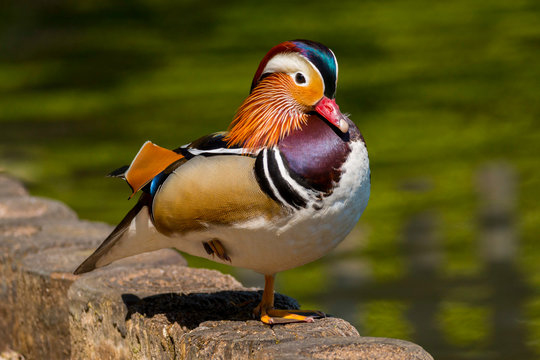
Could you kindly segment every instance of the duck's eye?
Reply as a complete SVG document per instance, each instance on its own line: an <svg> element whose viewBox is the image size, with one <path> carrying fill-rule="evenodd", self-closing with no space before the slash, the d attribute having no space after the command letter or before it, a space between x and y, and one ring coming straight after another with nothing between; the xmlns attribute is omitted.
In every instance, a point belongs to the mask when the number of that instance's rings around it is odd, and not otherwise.
<svg viewBox="0 0 540 360"><path fill-rule="evenodd" d="M295 82L300 85L304 84L306 83L306 79L304 75L303 74L299 72L300 73L296 73L295 78Z"/></svg>

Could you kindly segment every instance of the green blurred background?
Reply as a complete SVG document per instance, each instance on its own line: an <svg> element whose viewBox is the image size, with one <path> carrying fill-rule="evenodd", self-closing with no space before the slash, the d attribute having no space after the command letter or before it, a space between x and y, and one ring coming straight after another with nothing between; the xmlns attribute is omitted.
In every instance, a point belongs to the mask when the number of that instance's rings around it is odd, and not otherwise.
<svg viewBox="0 0 540 360"><path fill-rule="evenodd" d="M338 104L357 123L368 143L372 170L372 193L370 204L356 229L334 253L316 262L278 275L277 290L297 298L305 308L317 308L355 323L362 335L396 337L419 343L438 359L529 359L540 358L540 249L536 244L540 229L540 171L540 3L536 0L399 1L277 2L270 4L242 1L63 1L55 1L1 2L0 16L0 168L23 179L33 194L55 198L70 204L82 218L116 223L131 206L127 184L103 177L111 170L128 163L146 139L171 149L207 133L225 129L247 92L258 62L272 46L287 39L304 38L320 41L333 49L339 62ZM262 276L189 257L191 266L213 267L236 275L248 285L263 286Z"/></svg>

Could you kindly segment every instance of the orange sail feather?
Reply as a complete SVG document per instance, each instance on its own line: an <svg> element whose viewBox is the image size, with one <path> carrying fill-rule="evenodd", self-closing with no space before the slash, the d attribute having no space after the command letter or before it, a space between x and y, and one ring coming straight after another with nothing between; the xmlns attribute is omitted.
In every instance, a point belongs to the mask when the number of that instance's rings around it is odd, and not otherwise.
<svg viewBox="0 0 540 360"><path fill-rule="evenodd" d="M157 175L167 168L171 164L183 158L183 156L171 150L156 145L149 141L146 141L143 145L124 174L124 178L130 186L133 192L130 198Z"/></svg>

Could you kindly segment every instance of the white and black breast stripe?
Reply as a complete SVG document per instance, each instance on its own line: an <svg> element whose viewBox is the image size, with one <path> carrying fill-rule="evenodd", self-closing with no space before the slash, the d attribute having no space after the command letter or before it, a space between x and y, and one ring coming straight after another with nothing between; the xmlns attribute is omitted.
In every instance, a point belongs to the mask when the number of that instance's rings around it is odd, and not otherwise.
<svg viewBox="0 0 540 360"><path fill-rule="evenodd" d="M285 206L295 209L305 208L311 203L320 199L316 191L303 185L293 178L280 153L276 148L262 150L257 157L255 165L255 175L261 189L274 200Z"/></svg>

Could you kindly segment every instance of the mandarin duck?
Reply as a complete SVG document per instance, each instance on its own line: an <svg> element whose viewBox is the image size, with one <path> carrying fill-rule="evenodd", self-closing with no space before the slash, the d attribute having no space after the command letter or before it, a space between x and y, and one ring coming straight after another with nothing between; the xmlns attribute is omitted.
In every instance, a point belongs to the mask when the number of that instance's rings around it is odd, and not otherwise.
<svg viewBox="0 0 540 360"><path fill-rule="evenodd" d="M338 65L334 53L324 45L313 41L297 40L284 42L272 48L263 58L254 75L249 96L243 101L227 131L210 134L172 151L146 141L130 165L114 171L109 175L124 178L134 193L142 192L138 202L93 254L76 269L75 274L86 273L121 258L163 248L174 248L187 253L219 262L253 270L265 276L265 285L261 301L253 311L264 323L311 322L323 313L317 311L287 310L274 309L274 277L276 273L314 261L329 252L352 230L367 205L370 192L370 173L367 149L363 137L354 123L340 111L335 99L338 71Z"/></svg>

